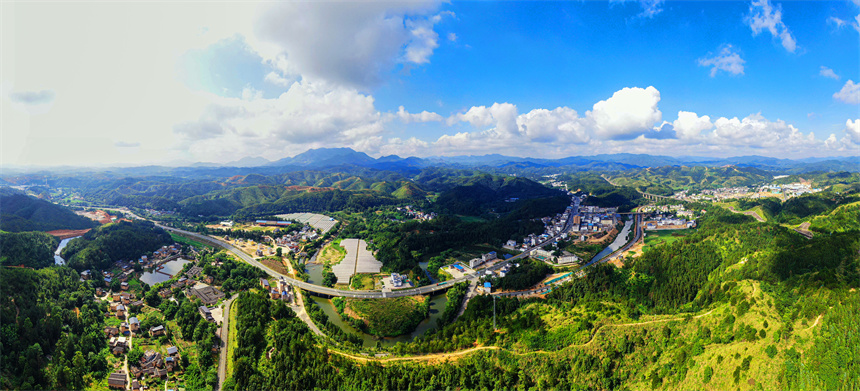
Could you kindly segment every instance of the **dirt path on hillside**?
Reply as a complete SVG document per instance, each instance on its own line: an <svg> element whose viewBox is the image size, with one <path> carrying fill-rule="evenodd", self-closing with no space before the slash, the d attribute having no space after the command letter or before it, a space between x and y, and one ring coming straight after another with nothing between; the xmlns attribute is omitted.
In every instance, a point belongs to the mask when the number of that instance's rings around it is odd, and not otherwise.
<svg viewBox="0 0 860 391"><path fill-rule="evenodd" d="M818 316L813 324L805 330L809 330L817 326L823 317L823 314L822 314Z"/></svg>
<svg viewBox="0 0 860 391"><path fill-rule="evenodd" d="M367 356L355 355L328 348L329 352L362 362L372 362L385 363L399 361L445 361L454 358L458 358L476 352L484 350L499 350L518 355L544 354L557 353L573 347L584 347L593 343L601 329L608 327L624 327L639 326L657 323L683 320L686 318L669 318L642 322L619 324L611 324L600 326L592 335L589 341L582 344L573 344L557 351L550 351L516 352L496 346L480 346L460 351L452 352L438 353L416 356L385 358L379 358ZM699 318L708 316L716 310L714 308L706 313L694 316L693 318Z"/></svg>
<svg viewBox="0 0 860 391"><path fill-rule="evenodd" d="M470 354L482 350L508 350L495 346L481 346L460 351L445 353L439 353L416 356L403 357L383 358L378 358L367 356L355 355L335 350L329 349L328 351L357 361L366 362L374 361L375 362L384 363L398 361L443 361L452 358Z"/></svg>
<svg viewBox="0 0 860 391"><path fill-rule="evenodd" d="M742 214L754 217L757 221L761 222L765 222L766 220L755 211L750 211L740 212L734 209L734 207L730 206L728 208L731 212L736 213Z"/></svg>

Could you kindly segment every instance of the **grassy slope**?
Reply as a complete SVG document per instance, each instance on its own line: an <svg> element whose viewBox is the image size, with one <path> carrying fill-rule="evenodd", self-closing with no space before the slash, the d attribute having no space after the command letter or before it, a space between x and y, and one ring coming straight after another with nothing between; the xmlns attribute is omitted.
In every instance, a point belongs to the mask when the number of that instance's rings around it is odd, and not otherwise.
<svg viewBox="0 0 860 391"><path fill-rule="evenodd" d="M228 332L228 346L227 361L224 381L232 376L234 363L233 357L237 344L237 326L236 316L237 312L234 307L235 301L232 302L229 317L229 323L233 325Z"/></svg>
<svg viewBox="0 0 860 391"><path fill-rule="evenodd" d="M840 206L827 215L814 217L811 221L811 228L826 232L830 231L841 232L852 229L856 230L860 229L860 202L857 202Z"/></svg>
<svg viewBox="0 0 860 391"><path fill-rule="evenodd" d="M169 233L175 242L195 247L195 249L212 248L212 246L201 243L203 242L196 241L173 233Z"/></svg>

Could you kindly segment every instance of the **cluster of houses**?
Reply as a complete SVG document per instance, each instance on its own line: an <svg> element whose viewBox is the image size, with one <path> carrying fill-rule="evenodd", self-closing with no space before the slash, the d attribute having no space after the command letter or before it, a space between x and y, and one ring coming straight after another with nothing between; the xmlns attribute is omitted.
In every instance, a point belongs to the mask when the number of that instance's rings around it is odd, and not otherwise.
<svg viewBox="0 0 860 391"><path fill-rule="evenodd" d="M268 279L262 278L260 280L260 284L262 289L270 294L270 298L276 300L281 300L289 302L292 302L293 299L292 294L292 286L288 284L286 280L282 277L277 280L277 283L273 285L270 284Z"/></svg>
<svg viewBox="0 0 860 391"><path fill-rule="evenodd" d="M201 277L202 269L196 266L194 266L168 287L163 288L159 291L159 295L163 298L167 299L173 296L174 292L185 289L185 296L191 298L196 297L203 303L207 305L214 305L221 299L225 297L225 294L217 288L207 285L214 282L213 276L206 276L202 278L203 284L198 284L200 281L196 279Z"/></svg>
<svg viewBox="0 0 860 391"><path fill-rule="evenodd" d="M692 201L697 200L705 200L716 201L728 199L745 198L750 198L755 199L764 197L781 196L784 198L790 198L806 194L816 193L823 190L820 188L813 188L809 183L793 183L789 184L773 184L751 187L746 186L732 187L727 187L715 189L704 189L695 194L690 194L690 190L684 190L674 194L673 198Z"/></svg>
<svg viewBox="0 0 860 391"><path fill-rule="evenodd" d="M173 259L178 257L181 251L181 245L177 243L169 246L164 246L153 253L152 257L145 255L141 256L137 262L143 267L154 267L167 260ZM111 271L101 271L104 282L109 285L116 279L122 282L122 289L127 291L128 287L127 281L131 278L134 273L134 261L120 260L115 262L115 266L122 271L116 274ZM90 270L85 270L80 273L81 279L86 280L90 280L97 274Z"/></svg>
<svg viewBox="0 0 860 391"><path fill-rule="evenodd" d="M432 220L438 216L435 212L427 213L421 211L414 208L410 205L402 207L397 207L397 210L403 213L410 218L418 220L427 221Z"/></svg>
<svg viewBox="0 0 860 391"><path fill-rule="evenodd" d="M646 230L669 230L693 228L696 227L696 220L688 220L680 218L675 218L670 216L658 215L654 219L645 221L643 224Z"/></svg>
<svg viewBox="0 0 860 391"><path fill-rule="evenodd" d="M181 245L177 243L172 244L174 245L167 246L163 246L159 249L154 252L152 261L156 261L160 259L164 259L174 255L178 255L181 251ZM141 262L144 267L148 265L143 265L144 257L141 257Z"/></svg>
<svg viewBox="0 0 860 391"><path fill-rule="evenodd" d="M109 285L116 279L122 282L122 286L124 290L128 290L128 285L127 280L130 279L134 272L133 266L130 262L124 261L117 261L116 264L122 271L116 274L110 271L103 271L101 274L105 283ZM92 279L94 274L91 270L85 270L81 272L81 279L86 280Z"/></svg>
<svg viewBox="0 0 860 391"><path fill-rule="evenodd" d="M274 244L291 252L298 252L301 246L301 243L314 240L320 237L317 230L307 225L305 225L301 230L277 236L271 238ZM276 228L275 234L279 233L279 229Z"/></svg>
<svg viewBox="0 0 860 391"><path fill-rule="evenodd" d="M158 217L159 216L169 216L174 214L177 212L173 211L163 210L145 209L146 213L152 216Z"/></svg>
<svg viewBox="0 0 860 391"><path fill-rule="evenodd" d="M570 231L576 233L585 234L589 233L610 231L618 222L620 218L617 214L617 208L603 208L592 206L583 206L573 215L571 228Z"/></svg>
<svg viewBox="0 0 860 391"><path fill-rule="evenodd" d="M138 362L129 364L129 368L131 375L134 379L131 387L135 389L135 383L138 383L138 390L139 386L138 380L144 377L165 379L168 373L175 371L179 366L180 355L177 347L173 346L168 346L164 356L160 353L153 350L147 350Z"/></svg>
<svg viewBox="0 0 860 391"><path fill-rule="evenodd" d="M469 261L469 267L473 269L480 265L495 259L497 259L497 254L494 250L486 254L482 254L480 258L474 258Z"/></svg>
<svg viewBox="0 0 860 391"><path fill-rule="evenodd" d="M503 248L510 250L515 250L526 251L535 246L555 236L566 238L568 234L565 230L569 220L573 221L571 231L580 232L580 225L583 229L582 232L594 232L605 229L608 230L612 228L617 221L617 216L615 216L616 208L599 208L591 206L580 208L580 203L584 196L572 196L571 206L570 204L563 213L556 214L554 217L545 217L540 220L545 226L545 232L539 235L531 234L522 239L521 245L515 240L508 240ZM599 229L595 230L593 221L594 217L603 217L608 215L611 219L597 219ZM600 225L600 223L606 223L606 225Z"/></svg>

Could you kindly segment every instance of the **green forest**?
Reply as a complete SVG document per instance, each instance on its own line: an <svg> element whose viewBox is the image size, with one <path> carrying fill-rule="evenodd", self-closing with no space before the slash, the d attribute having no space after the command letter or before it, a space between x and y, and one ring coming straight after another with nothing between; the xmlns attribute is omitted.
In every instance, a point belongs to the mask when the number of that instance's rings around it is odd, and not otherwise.
<svg viewBox="0 0 860 391"><path fill-rule="evenodd" d="M52 267L39 270L20 268L1 267L0 272L0 332L2 336L0 375L0 389L82 389L93 380L105 376L108 369L105 357L107 353L107 342L102 333L106 303L94 299L94 290L86 283L79 281L79 274L67 267Z"/></svg>
<svg viewBox="0 0 860 391"><path fill-rule="evenodd" d="M12 191L7 188L0 188L0 231L13 232L36 231L49 231L63 229L83 229L95 227L97 223L85 217L77 215L69 209L53 203Z"/></svg>
<svg viewBox="0 0 860 391"><path fill-rule="evenodd" d="M23 266L33 268L41 268L54 264L54 252L59 243L59 239L53 236L43 232L20 232L14 233L4 232L0 232L0 265L7 266Z"/></svg>
<svg viewBox="0 0 860 391"><path fill-rule="evenodd" d="M143 255L149 254L165 245L173 244L172 236L164 230L155 226L152 222L136 220L131 222L123 221L106 225L90 231L81 237L73 240L63 249L62 257L67 260L69 266L77 270L95 269L101 270L120 260L134 260Z"/></svg>

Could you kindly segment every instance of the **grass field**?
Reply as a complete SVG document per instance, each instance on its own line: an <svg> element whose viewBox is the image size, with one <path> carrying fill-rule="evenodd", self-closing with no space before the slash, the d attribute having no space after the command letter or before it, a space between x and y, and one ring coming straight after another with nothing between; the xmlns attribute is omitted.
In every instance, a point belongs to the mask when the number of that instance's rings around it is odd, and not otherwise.
<svg viewBox="0 0 860 391"><path fill-rule="evenodd" d="M646 250L652 247L664 244L670 244L690 234L693 230L662 230L658 231L646 231L645 239L643 250Z"/></svg>
<svg viewBox="0 0 860 391"><path fill-rule="evenodd" d="M321 251L319 256L317 257L317 261L323 264L326 264L330 266L335 265L341 262L344 258L346 254L346 250L340 245L340 239L334 241L329 244Z"/></svg>
<svg viewBox="0 0 860 391"><path fill-rule="evenodd" d="M352 289L357 290L371 290L375 289L376 283L379 279L372 274L355 274L351 279L350 285Z"/></svg>
<svg viewBox="0 0 860 391"><path fill-rule="evenodd" d="M281 274L288 275L289 273L287 269L284 265L282 261L279 260L275 257L268 257L259 260L262 264Z"/></svg>
<svg viewBox="0 0 860 391"><path fill-rule="evenodd" d="M212 246L207 245L197 241L172 233L171 232L171 236L175 242L195 247L197 249L208 248L212 248Z"/></svg>

